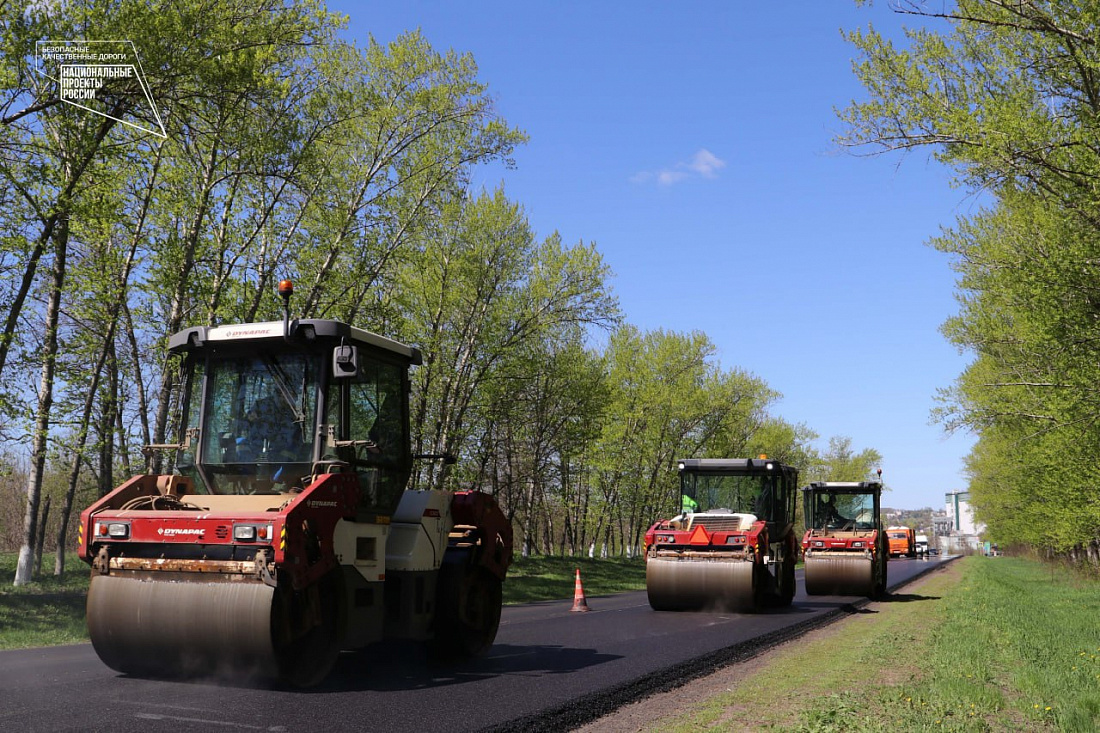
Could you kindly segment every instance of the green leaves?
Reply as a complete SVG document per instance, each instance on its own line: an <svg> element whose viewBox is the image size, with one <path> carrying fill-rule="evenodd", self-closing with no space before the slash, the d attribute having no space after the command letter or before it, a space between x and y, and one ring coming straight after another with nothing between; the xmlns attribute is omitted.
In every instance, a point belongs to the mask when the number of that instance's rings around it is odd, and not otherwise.
<svg viewBox="0 0 1100 733"><path fill-rule="evenodd" d="M854 69L870 95L841 113L849 128L840 142L874 152L924 147L956 171L958 183L988 196L993 203L932 240L932 245L951 256L958 278L959 313L942 326L945 337L976 358L950 389L943 390L935 416L950 429L970 429L980 436L968 463L973 504L995 540L1026 542L1062 551L1097 537L1099 524L1092 505L1097 480L1089 456L1096 441L1100 404L1095 386L1100 376L1100 220L1097 195L1100 190L1100 49L1096 48L1098 9L1067 0L1039 4L961 1L947 14L948 32L909 31L902 51L871 30L848 35L862 57ZM1042 516L1041 529L1025 518Z"/></svg>
<svg viewBox="0 0 1100 733"><path fill-rule="evenodd" d="M140 470L138 445L167 442L179 409L178 374L164 359L164 340L183 326L277 319L282 311L272 285L286 276L296 281L295 315L340 319L420 346L426 363L413 374L414 452L455 452L462 460L453 468L421 465L417 486L487 488L502 497L529 547L580 551L598 541L619 551L636 546L646 526L674 507L676 457L743 456L765 451L795 462L811 460L809 428L789 425L768 411L779 396L759 377L715 362L713 345L704 333L641 332L623 324L606 266L595 244L533 232L521 206L501 191L470 193L473 166L493 160L508 164L527 136L501 117L472 56L434 48L419 31L359 47L338 38L341 21L316 2L182 0L174 2L55 3L30 15L11 5L0 12L0 179L0 320L0 376L49 365L54 391L35 413L32 390L6 387L0 407L5 438L37 421L53 452L71 456L71 490L93 472L102 490L117 471ZM131 38L169 137L152 136L52 99L50 85L32 71L35 40ZM50 302L60 343L57 354L41 348L45 311ZM122 120L152 114L115 89ZM48 277L63 255L66 277Z"/></svg>

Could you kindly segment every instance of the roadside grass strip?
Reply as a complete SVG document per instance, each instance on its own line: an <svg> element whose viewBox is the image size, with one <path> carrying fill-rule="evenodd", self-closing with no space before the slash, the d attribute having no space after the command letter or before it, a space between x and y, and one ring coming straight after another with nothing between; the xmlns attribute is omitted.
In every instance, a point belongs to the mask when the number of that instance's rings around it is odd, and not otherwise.
<svg viewBox="0 0 1100 733"><path fill-rule="evenodd" d="M12 585L17 561L17 553L0 553L0 649L13 649L86 642L88 638L85 623L85 607L89 576L88 566L70 555L63 576L53 576L54 557L44 553L42 564L44 571L35 581L18 587Z"/></svg>
<svg viewBox="0 0 1100 733"><path fill-rule="evenodd" d="M530 556L525 558L517 556L503 585L503 599L505 604L515 604L551 600L573 599L575 589L575 572L579 567L586 596L604 595L645 589L645 559L606 558L598 559L552 556Z"/></svg>
<svg viewBox="0 0 1100 733"><path fill-rule="evenodd" d="M815 733L901 731L1067 731L1084 733L1100 730L1100 585L1024 559L969 557L928 578L914 593L899 593L822 632L790 644L768 658L742 665L748 669L728 691L696 703L689 713L663 719L648 729L656 731L724 731L736 727Z"/></svg>

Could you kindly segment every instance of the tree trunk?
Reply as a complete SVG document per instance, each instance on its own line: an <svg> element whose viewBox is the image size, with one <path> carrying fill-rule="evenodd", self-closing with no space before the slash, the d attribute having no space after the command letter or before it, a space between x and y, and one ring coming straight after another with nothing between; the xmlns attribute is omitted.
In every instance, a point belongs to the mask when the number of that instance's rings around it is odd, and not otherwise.
<svg viewBox="0 0 1100 733"><path fill-rule="evenodd" d="M67 528L83 463L83 458L95 397L106 359L108 349L113 350L113 343L105 341L93 369L81 419L66 491L61 510L59 529L57 535L54 575L59 576L64 573ZM103 416L100 427L101 459L99 483L100 487L99 496L105 495L103 488L104 480L110 480L112 472L101 465L105 455L111 461L111 451L103 448L104 442L113 445L113 424L115 419L113 414ZM115 403L112 396L104 406L104 412L113 412ZM113 358L110 370L111 381L118 383L113 379L115 372ZM113 338L113 324L109 329L108 339Z"/></svg>
<svg viewBox="0 0 1100 733"><path fill-rule="evenodd" d="M123 102L119 102L101 122L99 127L80 158L65 166L65 186L52 202L30 201L34 209L52 212L43 222L43 227L24 269L22 280L7 315L3 330L0 334L0 376L3 373L11 343L14 337L25 300L31 290L40 258L50 240L60 236L67 242L68 234L68 217L74 192L84 174L96 156L102 143L121 115ZM59 234L59 229L64 229L64 235ZM55 139L59 148L64 146Z"/></svg>
<svg viewBox="0 0 1100 733"><path fill-rule="evenodd" d="M46 314L39 395L28 479L26 512L24 517L23 538L13 584L19 586L31 581L33 572L33 552L36 542L38 513L45 467L53 394L55 366L58 344L58 328L61 306L61 298L65 278L68 232L68 217L61 217L55 238L55 258Z"/></svg>
<svg viewBox="0 0 1100 733"><path fill-rule="evenodd" d="M50 512L51 502L51 497L47 495L43 507L39 530L36 542L34 567L33 576L38 578L41 574L43 548L45 534Z"/></svg>

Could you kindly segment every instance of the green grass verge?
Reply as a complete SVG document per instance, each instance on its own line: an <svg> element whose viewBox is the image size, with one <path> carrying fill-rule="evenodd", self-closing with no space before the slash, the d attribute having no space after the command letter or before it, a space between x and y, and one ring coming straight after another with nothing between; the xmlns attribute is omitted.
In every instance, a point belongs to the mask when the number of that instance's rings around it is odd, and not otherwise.
<svg viewBox="0 0 1100 733"><path fill-rule="evenodd" d="M18 587L12 586L17 560L17 553L0 553L0 649L25 648L82 642L87 640L85 621L85 602L89 579L89 567L70 554L65 574L59 578L52 575L54 559L51 554L43 557L44 573L34 582ZM574 598L575 570L580 567L585 595L599 595L645 588L644 562L640 560L571 558L537 556L515 559L504 586L504 601L510 604Z"/></svg>
<svg viewBox="0 0 1100 733"><path fill-rule="evenodd" d="M503 590L505 604L513 604L549 600L572 599L574 595L576 570L580 570L583 588L586 596L603 595L645 589L645 564L642 558L630 560L617 558L597 559L550 556L532 556L525 558L517 557L509 571Z"/></svg>
<svg viewBox="0 0 1100 733"><path fill-rule="evenodd" d="M1096 731L1100 727L1100 586L1020 559L971 557L958 561L908 595L903 593L835 626L832 630L797 641L757 665L729 691L697 703L690 712L656 722L649 731L724 731L735 725L763 730L825 733L844 731Z"/></svg>
<svg viewBox="0 0 1100 733"><path fill-rule="evenodd" d="M60 578L53 575L54 555L44 554L42 564L44 571L35 581L18 587L12 585L18 557L17 553L0 553L0 650L86 642L85 601L89 580L89 567L72 555L68 555L65 572Z"/></svg>

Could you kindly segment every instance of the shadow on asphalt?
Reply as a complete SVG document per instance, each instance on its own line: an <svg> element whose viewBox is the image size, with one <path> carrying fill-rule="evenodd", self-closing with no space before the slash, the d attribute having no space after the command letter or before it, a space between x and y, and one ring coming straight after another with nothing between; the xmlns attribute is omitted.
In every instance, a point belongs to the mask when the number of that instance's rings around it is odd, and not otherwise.
<svg viewBox="0 0 1100 733"><path fill-rule="evenodd" d="M432 657L422 645L413 643L383 643L354 652L342 654L333 671L323 684L311 691L320 692L347 691L395 691L424 689L468 683L488 678L517 674L534 677L542 675L564 674L619 659L620 655L600 653L593 649L543 645L521 646L495 643L488 656L455 662L442 661Z"/></svg>
<svg viewBox="0 0 1100 733"><path fill-rule="evenodd" d="M432 656L422 643L389 641L352 652L342 652L332 671L322 683L312 688L295 688L286 686L269 677L234 674L210 674L193 676L119 675L124 678L139 679L154 679L166 682L201 686L205 685L242 689L277 690L287 693L306 694L363 691L407 691L462 684L505 675L519 675L535 678L545 675L570 673L584 668L620 659L621 655L602 654L590 649L545 645L518 646L496 643L486 657L456 661L441 660Z"/></svg>

